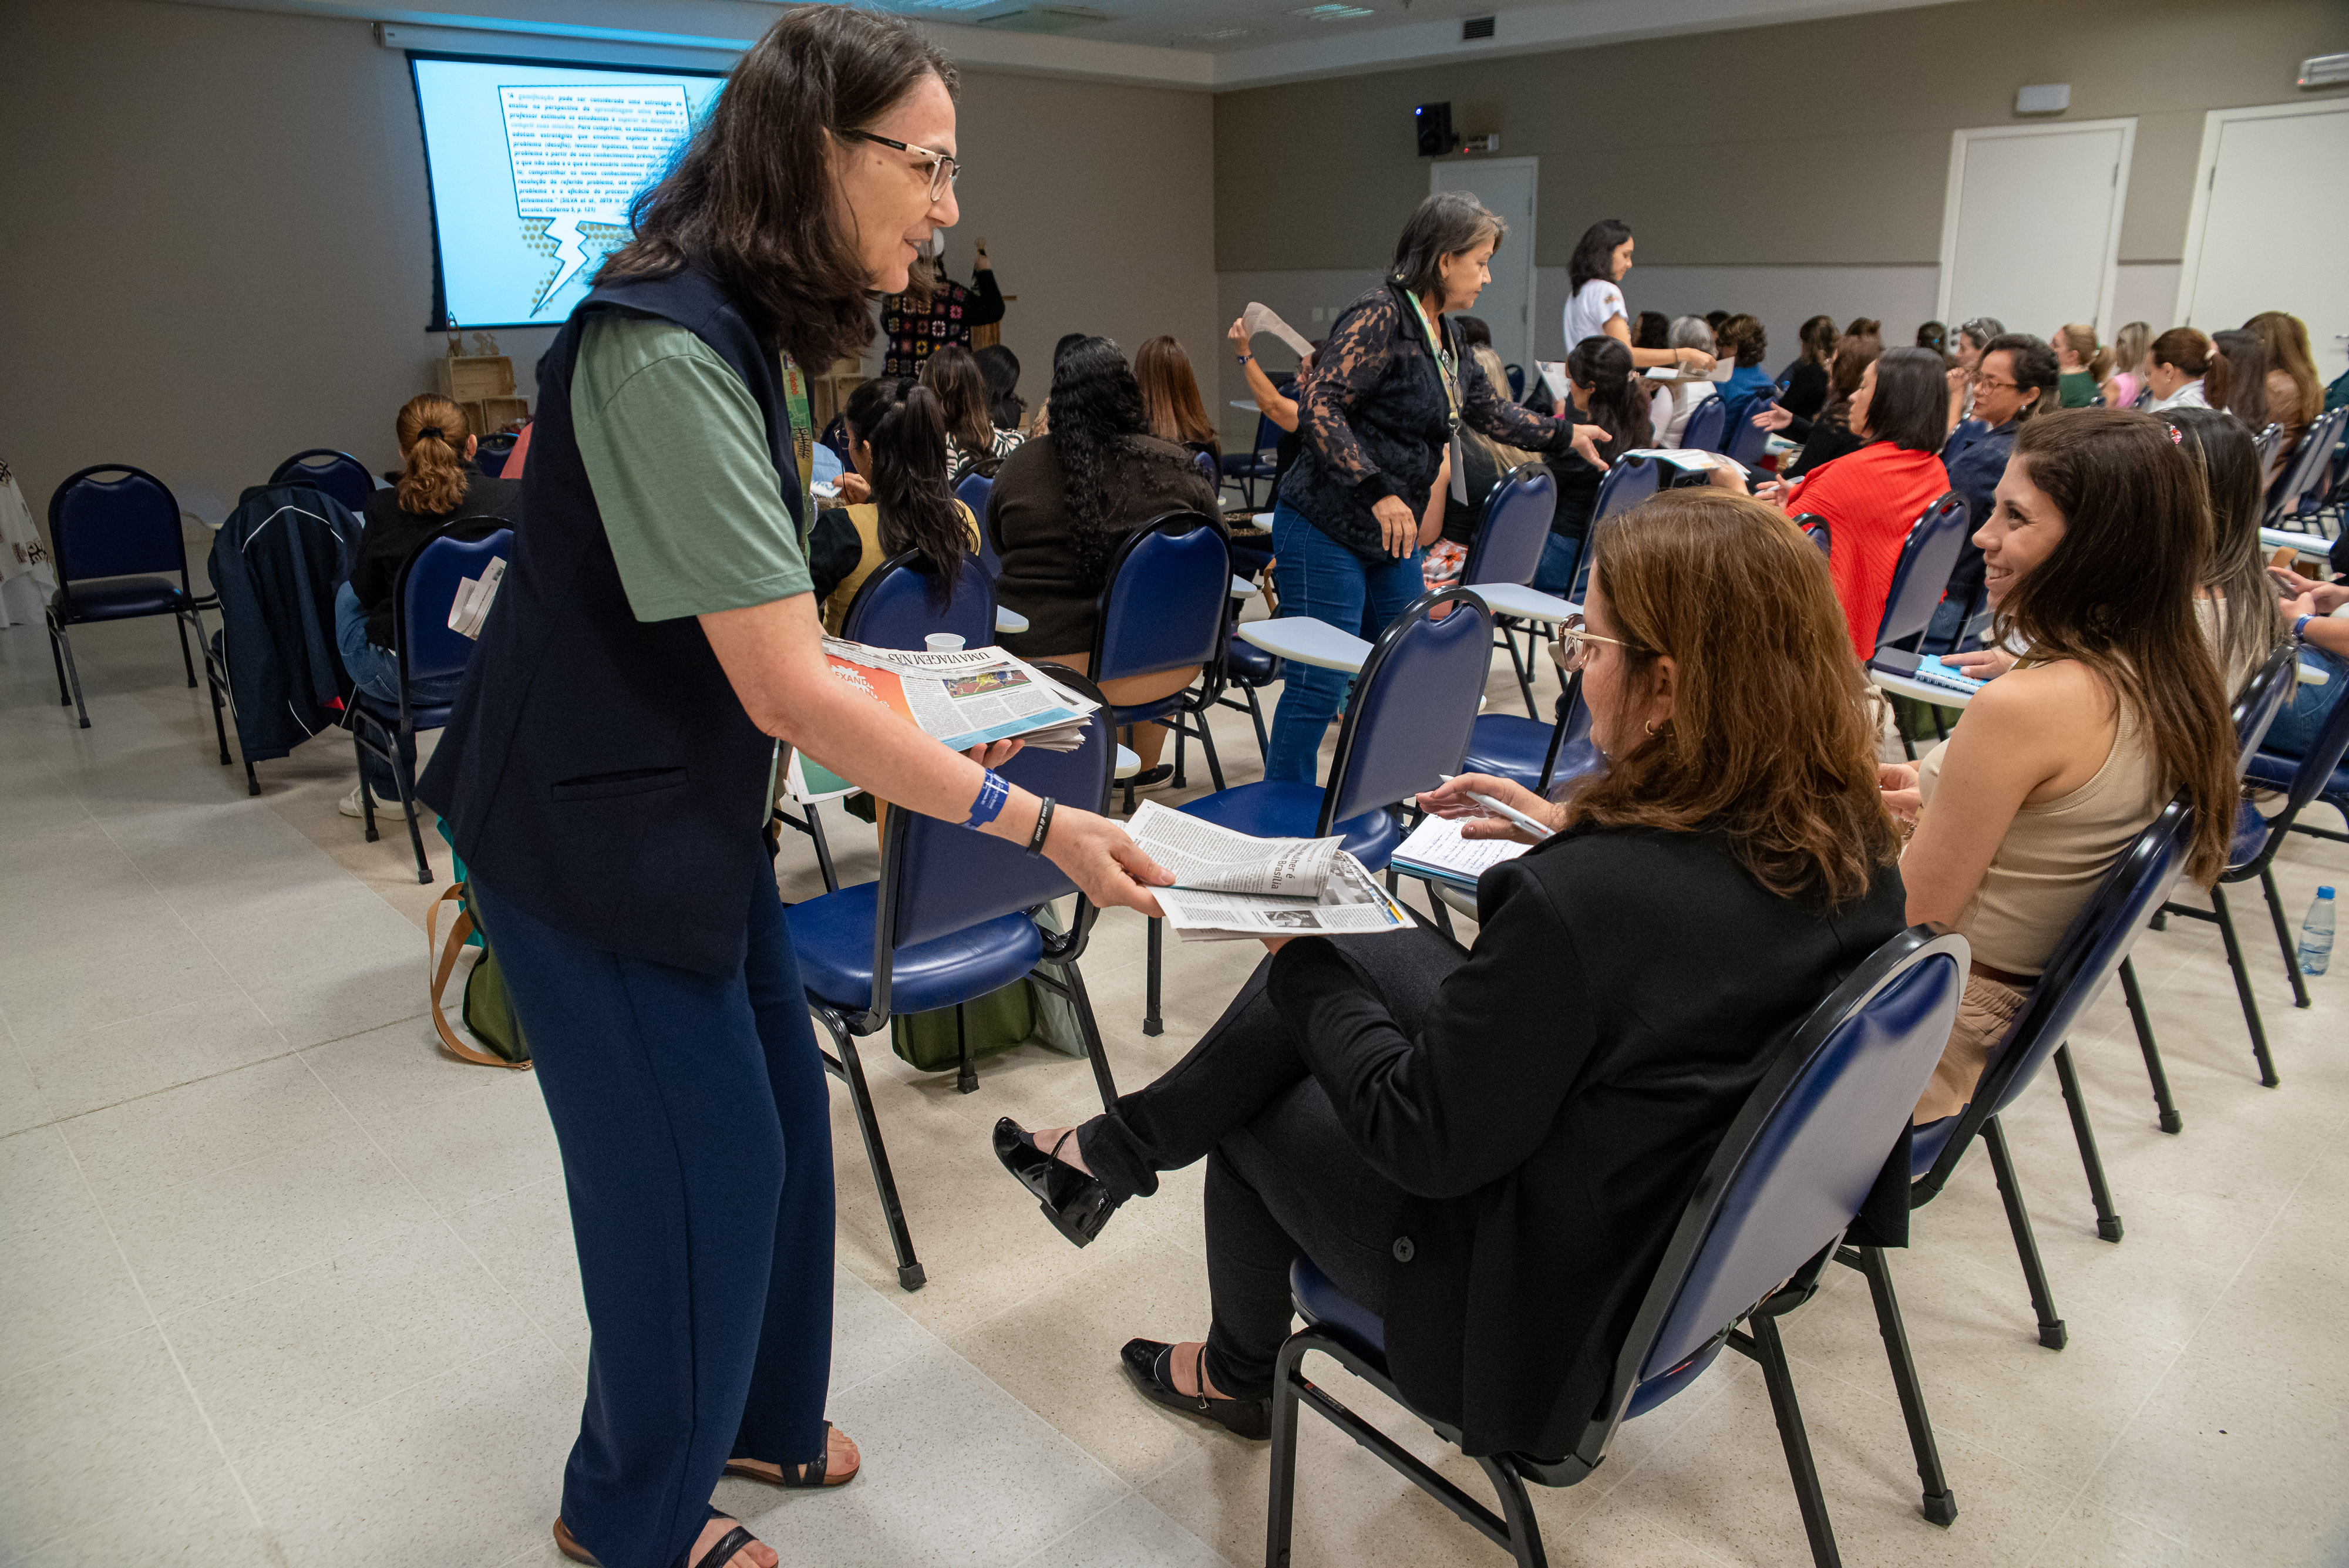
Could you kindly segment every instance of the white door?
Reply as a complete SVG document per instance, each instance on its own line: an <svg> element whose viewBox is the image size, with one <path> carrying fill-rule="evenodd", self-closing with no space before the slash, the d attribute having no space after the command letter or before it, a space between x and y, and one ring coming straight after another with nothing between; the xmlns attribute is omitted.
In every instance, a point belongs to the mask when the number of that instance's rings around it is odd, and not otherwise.
<svg viewBox="0 0 2349 1568"><path fill-rule="evenodd" d="M1471 192L1508 224L1508 234L1491 263L1492 281L1471 313L1489 325L1495 348L1504 364L1517 364L1532 376L1535 239L1537 158L1440 161L1431 166L1431 193L1457 190Z"/></svg>
<svg viewBox="0 0 2349 1568"><path fill-rule="evenodd" d="M1938 307L1939 317L1952 326L1975 317L1992 316L2011 329L2047 337L2060 326L2086 321L2109 337L2119 237L2136 120L2132 119L2064 124L1989 128L1954 132L1945 207Z"/></svg>
<svg viewBox="0 0 2349 1568"><path fill-rule="evenodd" d="M2206 124L2177 307L2178 322L2209 332L2238 327L2256 313L2274 309L2298 316L2307 324L2321 380L2331 381L2344 369L2344 334L2349 334L2349 287L2344 287L2344 255L2349 255L2349 203L2342 201L2342 176L2349 168L2349 101L2333 100L2267 109L2210 111Z"/></svg>

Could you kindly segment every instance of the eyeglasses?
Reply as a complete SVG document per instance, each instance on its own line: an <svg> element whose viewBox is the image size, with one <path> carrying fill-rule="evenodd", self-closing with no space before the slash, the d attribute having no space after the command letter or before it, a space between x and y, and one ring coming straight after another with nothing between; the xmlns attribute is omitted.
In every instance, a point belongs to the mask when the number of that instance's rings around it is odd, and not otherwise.
<svg viewBox="0 0 2349 1568"><path fill-rule="evenodd" d="M1983 376L1977 374L1973 384L1977 389L2001 389L2017 390L2021 390L2021 384L2015 381Z"/></svg>
<svg viewBox="0 0 2349 1568"><path fill-rule="evenodd" d="M1563 673L1574 673L1587 665L1593 650L1591 645L1600 643L1629 649L1633 645L1620 639L1605 637L1587 630L1585 617L1575 614L1557 625L1551 647L1552 658Z"/></svg>
<svg viewBox="0 0 2349 1568"><path fill-rule="evenodd" d="M926 161L928 171L929 196L933 202L942 199L959 178L960 161L953 155L862 130L850 130L842 135L916 155Z"/></svg>

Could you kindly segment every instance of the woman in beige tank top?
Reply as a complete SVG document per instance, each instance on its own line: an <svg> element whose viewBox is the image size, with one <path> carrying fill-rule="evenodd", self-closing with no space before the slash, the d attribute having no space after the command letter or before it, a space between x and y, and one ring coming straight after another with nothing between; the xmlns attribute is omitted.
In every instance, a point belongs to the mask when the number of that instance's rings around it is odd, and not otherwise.
<svg viewBox="0 0 2349 1568"><path fill-rule="evenodd" d="M2182 787L2196 811L2187 872L2207 887L2221 868L2237 793L2234 746L2218 669L2196 625L2192 601L2210 551L2211 516L2199 472L2158 418L2123 410L2075 410L2026 423L1975 542L1984 551L1986 588L2002 642L2013 635L2033 652L1975 696L1951 738L1920 763L1882 768L1887 806L1915 826L1901 864L1910 921L1940 921L1968 935L1973 967L1944 1060L1916 1109L1920 1126L1962 1110L2056 943L2120 854Z"/></svg>

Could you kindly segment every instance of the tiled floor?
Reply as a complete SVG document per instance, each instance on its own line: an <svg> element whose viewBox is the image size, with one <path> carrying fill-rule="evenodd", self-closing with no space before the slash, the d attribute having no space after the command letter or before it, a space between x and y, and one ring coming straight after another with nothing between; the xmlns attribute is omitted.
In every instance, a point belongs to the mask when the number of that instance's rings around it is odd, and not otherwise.
<svg viewBox="0 0 2349 1568"><path fill-rule="evenodd" d="M0 1563L320 1567L543 1563L588 1348L554 1143L534 1082L439 1055L424 1018L423 910L446 880L419 888L400 836L369 846L333 805L353 778L349 749L330 740L262 767L263 796L213 762L202 696L183 687L169 628L150 621L77 633L95 728L58 706L40 630L0 630ZM2187 1128L2159 1134L2118 997L2101 1002L2074 1041L2128 1236L2119 1247L2096 1241L2063 1106L2044 1082L2009 1120L2071 1346L2039 1348L1998 1199L1979 1159L1923 1214L1895 1269L1961 1515L1949 1531L1927 1525L1864 1286L1843 1272L1785 1329L1846 1561L2023 1565L2340 1563L2349 1559L2349 1355L2338 1326L2349 1271L2349 1041L2339 971L2295 1012L2254 900L2242 900L2252 965L2285 1083L2259 1087L2214 930L2181 921L2137 950ZM986 1133L995 1116L1071 1120L1093 1092L1083 1064L1035 1053L989 1062L969 1097L874 1049L866 1055L929 1287L900 1293L845 1098L833 1095L842 1213L833 1416L864 1446L868 1472L843 1493L790 1498L730 1480L718 1493L792 1564L1208 1565L1261 1560L1265 1451L1168 1417L1133 1395L1114 1363L1124 1337L1195 1334L1206 1315L1197 1171L1178 1174L1081 1254L1059 1240L994 1165ZM1590 1483L1537 1498L1553 1563L1660 1565L1809 1561L1760 1376L1727 1357L1686 1394L1630 1427ZM1319 1422L1307 1423L1296 1560L1299 1565L1498 1563L1503 1556ZM1107 917L1083 965L1122 1083L1140 1084L1192 1044L1256 960L1250 944L1169 946L1165 1034L1140 1034L1142 922ZM2349 880L2349 850L2297 839L2278 868L2294 918L2321 877ZM1244 717L1218 718L1235 781L1258 768ZM833 815L845 875L871 874L870 833ZM1402 1422L1409 1446L1474 1486L1474 1468ZM803 843L784 847L787 898L818 886ZM1333 1370L1326 1381L1360 1409L1382 1402Z"/></svg>

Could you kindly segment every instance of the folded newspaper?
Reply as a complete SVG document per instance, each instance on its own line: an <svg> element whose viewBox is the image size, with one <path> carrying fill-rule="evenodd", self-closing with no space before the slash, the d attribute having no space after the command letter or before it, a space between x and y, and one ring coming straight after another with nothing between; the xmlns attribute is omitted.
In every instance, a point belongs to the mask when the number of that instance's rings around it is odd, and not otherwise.
<svg viewBox="0 0 2349 1568"><path fill-rule="evenodd" d="M1729 470L1742 476L1749 476L1751 472L1743 464L1723 453L1692 448L1671 448L1668 449L1643 449L1613 454L1619 460L1628 458L1642 459L1659 462L1683 472L1702 472L1718 468Z"/></svg>
<svg viewBox="0 0 2349 1568"><path fill-rule="evenodd" d="M1136 844L1177 877L1174 886L1154 889L1162 909L1180 939L1214 940L1301 934L1358 934L1399 929L1409 919L1357 858L1340 849L1340 838L1260 838L1238 833L1147 801L1143 803L1126 826Z"/></svg>
<svg viewBox="0 0 2349 1568"><path fill-rule="evenodd" d="M1099 707L1001 648L988 648L934 652L883 649L828 637L822 645L833 675L888 706L950 749L961 751L996 741L1018 739L1029 745L1057 752L1073 751L1081 743L1085 722Z"/></svg>

